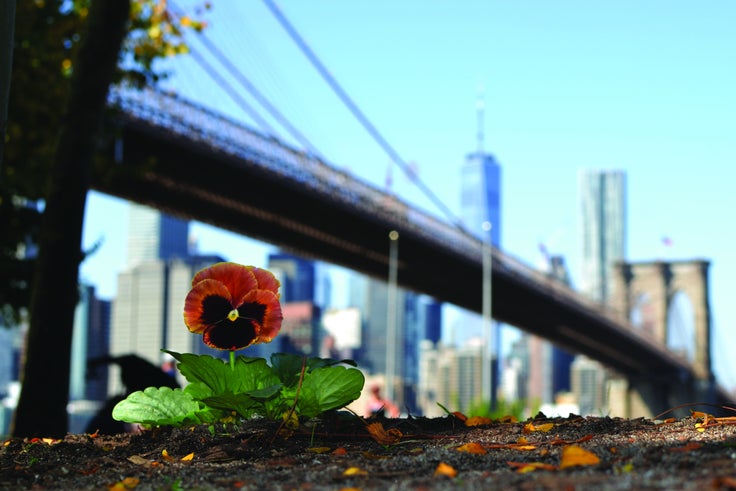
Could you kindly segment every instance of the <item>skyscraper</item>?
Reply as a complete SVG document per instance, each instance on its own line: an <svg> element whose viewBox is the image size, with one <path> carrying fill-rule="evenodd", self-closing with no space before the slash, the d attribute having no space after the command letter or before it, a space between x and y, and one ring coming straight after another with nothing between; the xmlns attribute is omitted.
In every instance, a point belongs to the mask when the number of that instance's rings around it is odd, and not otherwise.
<svg viewBox="0 0 736 491"><path fill-rule="evenodd" d="M189 222L184 220L164 214L157 210L147 206L131 203L129 217L128 252L128 266L132 267L144 261L160 259L184 258L188 256L188 244Z"/></svg>
<svg viewBox="0 0 736 491"><path fill-rule="evenodd" d="M215 255L203 255L189 256L188 251L188 222L164 214L157 210L131 203L127 269L118 275L117 295L112 306L110 345L110 354L114 356L135 354L157 365L161 363L163 348L179 352L207 353L217 357L218 352L207 347L202 343L201 338L190 333L183 322L183 305L194 275L199 270L225 259ZM109 393L120 393L121 387L118 366L110 366Z"/></svg>
<svg viewBox="0 0 736 491"><path fill-rule="evenodd" d="M92 373L88 369L88 360L107 355L109 350L110 322L110 301L97 298L94 286L83 284L80 288L80 300L76 308L73 331L70 376L70 391L69 395L71 400L84 399L102 401L107 397L107 371L105 366Z"/></svg>
<svg viewBox="0 0 736 491"><path fill-rule="evenodd" d="M626 227L625 206L625 173L620 170L590 170L584 169L579 172L580 212L580 220L582 248L581 261L581 292L597 302L607 303L611 291L611 279L613 262L625 259L625 231Z"/></svg>
<svg viewBox="0 0 736 491"><path fill-rule="evenodd" d="M596 170L584 169L579 172L581 251L581 292L596 302L609 303L612 290L613 263L625 259L626 218L625 213L625 173L620 170ZM605 388L607 376L605 368L598 363L579 354L571 366L571 389L575 396L581 414L592 414L598 411L605 411L607 405Z"/></svg>
<svg viewBox="0 0 736 491"><path fill-rule="evenodd" d="M319 353L321 338L321 328L320 323L322 307L316 300L317 284L317 265L314 261L286 253L281 252L269 254L267 267L276 277L280 283L280 299L284 318L280 333L271 343L254 346L250 349L250 356L259 356L267 358L274 352L285 352L305 354L315 356Z"/></svg>
<svg viewBox="0 0 736 491"><path fill-rule="evenodd" d="M185 298L191 287L191 281L195 273L203 268L224 260L221 256L208 255L169 260L157 259L143 262L118 274L117 295L113 302L112 313L110 347L110 355L117 356L135 354L156 365L161 364L163 348L179 352L205 353L218 357L221 353L204 345L200 336L190 333L183 322L183 310ZM110 393L119 392L121 387L118 369L112 365L110 372Z"/></svg>
<svg viewBox="0 0 736 491"><path fill-rule="evenodd" d="M483 150L483 101L478 102L478 148L476 152L468 154L461 170L461 219L466 229L473 235L486 242L490 241L491 245L499 247L501 239L501 168L493 155ZM490 399L491 405L495 407L497 389L499 377L499 349L501 340L499 324L491 323L491 347L486 346L482 349L490 350L491 363L490 372L488 366L481 363L483 374L479 373L478 377L486 378L490 374L490 387L483 385L483 396ZM462 312L458 324L463 329L463 333L455 333L466 339L470 337L485 336L483 318L475 313ZM490 236L485 224L490 224Z"/></svg>
<svg viewBox="0 0 736 491"><path fill-rule="evenodd" d="M560 393L570 392L570 369L574 356L568 352L548 341L536 335L525 335L521 338L527 343L528 361L526 365L528 376L525 381L526 385L526 396L530 402L538 402L544 404L553 404ZM563 256L558 255L548 255L544 249L545 255L545 273L550 277L570 286L569 276Z"/></svg>
<svg viewBox="0 0 736 491"><path fill-rule="evenodd" d="M495 247L500 245L501 232L500 219L501 171L500 166L493 155L478 151L467 156L461 171L461 215L463 223L469 232L481 239L485 239L482 224L487 221L492 225L491 232L491 242Z"/></svg>
<svg viewBox="0 0 736 491"><path fill-rule="evenodd" d="M281 284L280 288L281 302L302 302L304 301L315 302L316 280L316 266L314 261L308 260L290 254L282 253L274 253L268 255L268 268L279 280Z"/></svg>

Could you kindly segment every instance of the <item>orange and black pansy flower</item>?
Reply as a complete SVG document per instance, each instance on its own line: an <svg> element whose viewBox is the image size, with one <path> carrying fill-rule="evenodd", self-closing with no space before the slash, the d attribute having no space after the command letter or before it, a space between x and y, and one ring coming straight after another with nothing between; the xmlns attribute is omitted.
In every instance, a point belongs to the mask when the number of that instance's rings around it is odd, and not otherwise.
<svg viewBox="0 0 736 491"><path fill-rule="evenodd" d="M184 311L184 322L191 332L203 335L203 342L213 348L223 350L239 350L254 344L270 342L278 333L281 327L282 315L278 290L280 283L271 272L252 266L246 266L229 262L221 262L199 271L192 280L192 288L186 297Z"/></svg>

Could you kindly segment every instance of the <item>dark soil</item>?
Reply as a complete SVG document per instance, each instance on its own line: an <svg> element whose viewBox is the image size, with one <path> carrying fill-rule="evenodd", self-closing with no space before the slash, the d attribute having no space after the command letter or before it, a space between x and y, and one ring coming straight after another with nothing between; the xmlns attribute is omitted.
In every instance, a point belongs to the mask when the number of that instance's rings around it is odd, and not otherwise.
<svg viewBox="0 0 736 491"><path fill-rule="evenodd" d="M698 430L699 419L687 418L659 424L647 419L587 418L544 419L541 414L532 424L555 423L550 431L524 433L525 422L468 427L453 416L433 419L414 418L382 420L384 429L396 429L402 433L398 443L382 445L373 439L363 419L335 417L289 433L280 432L276 422L255 419L247 423L175 429L167 428L113 436L69 435L58 443L10 438L0 450L0 489L94 490L117 489L154 490L336 490L347 489L374 490L517 489L527 490L736 489L736 425L726 420L714 421L703 431ZM601 463L562 469L518 472L517 462L534 462L560 466L562 448L575 444L597 454ZM487 453L478 454L459 451L458 446L473 442L480 444ZM455 477L434 474L441 462L458 471ZM529 442L526 451L516 446L522 436Z"/></svg>

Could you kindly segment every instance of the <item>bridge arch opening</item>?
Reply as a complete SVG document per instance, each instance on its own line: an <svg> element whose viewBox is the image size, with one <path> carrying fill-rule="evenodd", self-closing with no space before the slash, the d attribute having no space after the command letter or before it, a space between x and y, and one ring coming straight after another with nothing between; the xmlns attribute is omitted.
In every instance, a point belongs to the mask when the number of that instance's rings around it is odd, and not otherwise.
<svg viewBox="0 0 736 491"><path fill-rule="evenodd" d="M670 300L667 315L666 338L666 344L670 350L685 357L689 362L694 363L695 359L696 334L695 329L695 314L693 305L690 299L686 293L682 291L676 291Z"/></svg>
<svg viewBox="0 0 736 491"><path fill-rule="evenodd" d="M650 337L654 337L656 330L656 319L652 297L648 292L644 291L633 295L632 307L629 313L629 318L632 325L642 333Z"/></svg>
<svg viewBox="0 0 736 491"><path fill-rule="evenodd" d="M711 368L710 315L708 277L709 262L701 259L664 262L660 261L628 263L622 261L614 265L614 285L611 303L615 310L632 324L648 335L650 328L654 329L654 338L669 348L684 355L690 363L697 378L701 380L709 380L712 376ZM650 322L650 315L654 322Z"/></svg>

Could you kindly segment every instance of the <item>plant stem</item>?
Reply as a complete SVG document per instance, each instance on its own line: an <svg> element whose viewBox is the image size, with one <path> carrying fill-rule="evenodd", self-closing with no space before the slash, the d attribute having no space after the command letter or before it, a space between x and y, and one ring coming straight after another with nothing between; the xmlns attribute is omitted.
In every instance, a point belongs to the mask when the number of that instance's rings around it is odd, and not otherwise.
<svg viewBox="0 0 736 491"><path fill-rule="evenodd" d="M230 366L232 371L234 371L235 359L235 355L233 350L231 350L229 354Z"/></svg>

